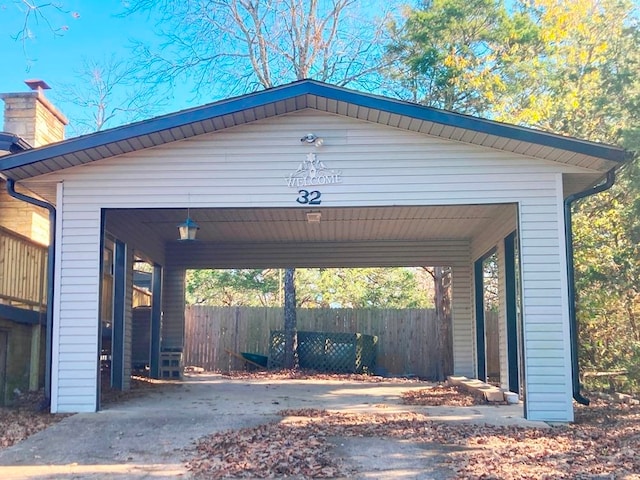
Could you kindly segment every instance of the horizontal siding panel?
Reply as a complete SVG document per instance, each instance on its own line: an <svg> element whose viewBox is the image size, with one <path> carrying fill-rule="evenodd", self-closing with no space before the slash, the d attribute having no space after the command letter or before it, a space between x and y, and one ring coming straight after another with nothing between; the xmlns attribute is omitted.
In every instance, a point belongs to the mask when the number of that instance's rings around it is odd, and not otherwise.
<svg viewBox="0 0 640 480"><path fill-rule="evenodd" d="M523 302L526 309L532 307L537 307L548 306L557 307L554 311L550 312L550 316L551 315L557 316L559 313L559 309L562 305L560 298L556 298L548 299L544 297L533 298L523 297Z"/></svg>
<svg viewBox="0 0 640 480"><path fill-rule="evenodd" d="M89 353L76 351L80 348L76 345L66 347L64 352L59 353L59 360L61 364L67 363L71 364L80 362L84 363L85 362L90 363L95 361L96 356L97 352L97 348L93 345L93 352Z"/></svg>
<svg viewBox="0 0 640 480"><path fill-rule="evenodd" d="M90 368L86 368L82 370L78 369L73 369L67 368L59 372L59 380L70 380L74 379L83 380L86 384L90 384L95 386L95 371Z"/></svg>
<svg viewBox="0 0 640 480"><path fill-rule="evenodd" d="M95 403L96 401L95 396L81 396L59 397L58 409L58 413L91 413L96 410Z"/></svg>
<svg viewBox="0 0 640 480"><path fill-rule="evenodd" d="M68 396L69 398L80 397L95 397L95 388L83 386L67 386L65 389L65 396Z"/></svg>
<svg viewBox="0 0 640 480"><path fill-rule="evenodd" d="M529 420L536 421L559 422L569 422L573 421L573 414L568 419L566 410L558 410L530 409L527 417Z"/></svg>
<svg viewBox="0 0 640 480"><path fill-rule="evenodd" d="M442 265L461 265L469 261L468 246L462 242L452 242L448 245L436 242L432 245L425 243L408 244L388 242L388 244L337 244L331 243L261 245L229 245L203 244L194 245L172 244L168 245L167 256L175 264L182 264L190 268L248 268L301 266L414 266L431 265L435 262Z"/></svg>
<svg viewBox="0 0 640 480"><path fill-rule="evenodd" d="M533 391L529 390L527 397L528 401L536 403L540 403L542 405L547 405L558 404L558 406L566 404L567 400L567 395L560 393L547 392L543 392ZM558 411L562 410L558 407Z"/></svg>
<svg viewBox="0 0 640 480"><path fill-rule="evenodd" d="M558 359L557 364L559 366L563 366L563 359L564 353L562 348L551 348L553 347L542 348L536 344L541 342L535 342L532 344L528 342L526 344L528 358L554 358Z"/></svg>
<svg viewBox="0 0 640 480"><path fill-rule="evenodd" d="M539 367L543 367L548 371L553 373L557 373L558 369L558 357L532 357L528 359L528 368L534 370Z"/></svg>
<svg viewBox="0 0 640 480"><path fill-rule="evenodd" d="M529 319L527 326L527 337L532 340L535 340L543 338L548 338L549 333L555 333L561 335L563 331L562 325L560 325L556 322L550 323L540 323L540 319L531 320L531 313ZM536 338L535 335L540 333L540 338ZM544 319L545 317L541 317Z"/></svg>
<svg viewBox="0 0 640 480"><path fill-rule="evenodd" d="M540 388L556 385L564 385L570 380L565 376L557 375L557 369L555 372L552 368L544 367L533 367L530 371L528 380L532 386L536 384L536 390L540 392Z"/></svg>
<svg viewBox="0 0 640 480"><path fill-rule="evenodd" d="M83 346L91 346L92 350L90 351L96 351L95 345L96 335L91 333L82 333L82 329L77 327L67 327L62 333L60 337L60 344L70 345L74 345L80 348Z"/></svg>
<svg viewBox="0 0 640 480"><path fill-rule="evenodd" d="M82 378L61 378L59 381L59 386L63 388L69 387L73 388L75 387L79 387L86 388L87 380L88 379Z"/></svg>

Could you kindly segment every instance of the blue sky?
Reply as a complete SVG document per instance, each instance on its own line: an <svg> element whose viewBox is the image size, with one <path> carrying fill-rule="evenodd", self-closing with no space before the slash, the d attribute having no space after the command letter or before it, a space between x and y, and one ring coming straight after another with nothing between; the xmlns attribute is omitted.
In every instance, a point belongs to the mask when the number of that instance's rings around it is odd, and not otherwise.
<svg viewBox="0 0 640 480"><path fill-rule="evenodd" d="M134 39L154 47L160 46L161 40L154 32L156 20L147 13L123 14L129 0L50 0L63 6L59 9L49 6L43 7L42 11L47 20L32 17L28 24L30 36L23 42L15 37L21 33L25 20L25 0L0 0L0 51L3 61L0 70L0 92L24 92L29 90L24 83L25 79L42 79L53 88L45 94L72 122L88 115L82 115L83 110L60 94L65 89L82 83L78 78L84 62L90 60L101 63L110 58L128 61L132 58L131 46ZM171 112L219 99L224 95L225 84L213 85L202 95L193 94L195 82L181 78L170 91L171 98L166 98L152 111L142 113L146 116ZM365 8L358 11L374 16L383 11L400 12L394 5L404 3L409 0L370 0ZM74 136L90 130L67 127L67 136ZM120 91L120 99L130 99L133 94ZM107 123L106 128L115 127L118 123ZM119 105L117 98L110 105ZM120 122L132 121L120 117ZM45 1L41 1L41 5L51 5ZM145 105L159 103L146 101ZM0 117L0 132L3 127Z"/></svg>
<svg viewBox="0 0 640 480"><path fill-rule="evenodd" d="M25 17L21 1L0 0L0 50L3 60L0 72L0 92L17 92L28 91L24 79L38 78L46 81L53 89L45 94L52 100L56 100L55 86L72 83L82 65L83 58L93 58L97 60L114 55L120 58L128 58L131 54L128 46L133 38L150 42L156 41L152 31L154 22L144 14L129 16L118 16L123 10L123 0L63 0L64 12L50 8L43 10L53 28L61 28L59 34L54 34L44 21L30 21L32 37L24 43L11 37L20 33ZM165 111L178 110L187 106L183 97L166 106ZM69 117L74 117L75 106L59 102L54 102Z"/></svg>

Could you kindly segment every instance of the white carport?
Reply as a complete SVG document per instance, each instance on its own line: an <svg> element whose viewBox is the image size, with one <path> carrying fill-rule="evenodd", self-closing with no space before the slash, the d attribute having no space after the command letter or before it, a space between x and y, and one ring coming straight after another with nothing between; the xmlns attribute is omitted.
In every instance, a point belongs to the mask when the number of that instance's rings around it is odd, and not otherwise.
<svg viewBox="0 0 640 480"><path fill-rule="evenodd" d="M135 254L155 264L152 351L156 363L160 348L182 347L184 326L184 271L189 268L434 265L450 265L453 270L452 306L455 374L484 378L485 370L482 309L473 272L489 252L497 252L501 273L501 376L505 387L522 388L526 396L525 417L536 420L565 421L573 420L571 342L563 201L568 195L594 186L624 160L624 152L616 148L441 111L306 80L284 86L73 139L5 157L0 168L5 176L55 205L57 212L51 389L52 412L85 412L99 409L98 388L102 252L106 237L115 244L114 328L120 343L113 364L125 389L131 349L131 265ZM184 220L188 209L201 228L197 242L177 242L175 226ZM517 310L521 311L522 366L518 366ZM307 212L321 212L321 223L307 223ZM320 147L303 139L310 132L324 140ZM524 371L524 385L518 385L518 369Z"/></svg>

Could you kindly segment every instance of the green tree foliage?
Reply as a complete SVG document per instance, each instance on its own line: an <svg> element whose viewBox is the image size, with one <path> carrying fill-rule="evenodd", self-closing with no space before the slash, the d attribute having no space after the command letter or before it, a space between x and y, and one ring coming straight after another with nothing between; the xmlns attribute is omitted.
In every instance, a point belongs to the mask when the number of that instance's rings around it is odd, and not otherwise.
<svg viewBox="0 0 640 480"><path fill-rule="evenodd" d="M295 282L298 307L315 308L425 308L433 306L433 284L428 275L421 269L400 268L347 268L325 269L297 269ZM191 270L187 272L186 290L187 304L202 304L220 306L283 306L283 286L284 270L235 269L233 270Z"/></svg>
<svg viewBox="0 0 640 480"><path fill-rule="evenodd" d="M391 29L393 40L387 51L391 66L387 72L399 87L400 95L410 100L430 106L472 114L484 114L490 110L497 96L509 89L509 70L512 65L521 63L532 47L540 41L537 27L526 14L518 11L509 12L503 2L492 0L429 0L421 3L421 7L409 12L403 25L392 24Z"/></svg>
<svg viewBox="0 0 640 480"><path fill-rule="evenodd" d="M433 305L427 290L424 286L426 282L424 276L419 269L397 268L336 268L334 269L299 269L297 278L298 306L312 308L425 308Z"/></svg>
<svg viewBox="0 0 640 480"><path fill-rule="evenodd" d="M387 52L398 60L389 74L402 85L404 96L423 103L592 140L620 144L635 152L640 145L640 78L640 36L638 26L639 4L625 0L523 0L506 4L498 0L472 0L467 2L431 0L420 4L419 8L407 12L405 24L392 26L395 40ZM640 382L640 332L638 326L640 311L640 251L640 176L637 161L620 170L617 183L610 191L581 201L574 216L576 271L582 361L585 369L629 369L632 387Z"/></svg>
<svg viewBox="0 0 640 480"><path fill-rule="evenodd" d="M231 269L229 270L188 270L186 278L186 298L187 304L198 304L220 306L259 306L263 307L278 306L282 303L279 294L280 275L278 270L242 269Z"/></svg>

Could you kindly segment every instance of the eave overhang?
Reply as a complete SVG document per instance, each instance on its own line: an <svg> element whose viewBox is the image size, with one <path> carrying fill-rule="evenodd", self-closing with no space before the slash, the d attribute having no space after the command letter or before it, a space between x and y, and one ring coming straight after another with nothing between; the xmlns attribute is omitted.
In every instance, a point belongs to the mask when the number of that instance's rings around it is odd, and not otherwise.
<svg viewBox="0 0 640 480"><path fill-rule="evenodd" d="M543 159L580 166L603 172L615 167L627 159L626 151L618 147L548 133L541 131L450 112L334 86L311 80L303 80L289 84L213 103L75 138L6 156L0 160L0 171L7 177L18 181L106 158L157 146L271 117L305 109L313 109L462 142Z"/></svg>

